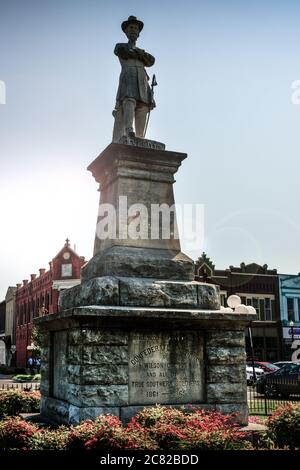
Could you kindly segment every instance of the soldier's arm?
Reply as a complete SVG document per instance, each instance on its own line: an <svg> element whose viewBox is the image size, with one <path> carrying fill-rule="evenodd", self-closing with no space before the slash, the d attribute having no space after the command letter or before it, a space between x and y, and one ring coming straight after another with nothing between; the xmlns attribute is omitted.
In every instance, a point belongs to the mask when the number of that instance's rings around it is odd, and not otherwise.
<svg viewBox="0 0 300 470"><path fill-rule="evenodd" d="M128 59L136 59L137 57L137 55L135 51L129 48L128 44L127 44L117 43L114 50L114 54L118 56L120 58L125 60Z"/></svg>
<svg viewBox="0 0 300 470"><path fill-rule="evenodd" d="M136 48L138 49L136 49L138 55L138 59L142 61L143 62L145 66L149 67L155 64L155 57L141 49Z"/></svg>

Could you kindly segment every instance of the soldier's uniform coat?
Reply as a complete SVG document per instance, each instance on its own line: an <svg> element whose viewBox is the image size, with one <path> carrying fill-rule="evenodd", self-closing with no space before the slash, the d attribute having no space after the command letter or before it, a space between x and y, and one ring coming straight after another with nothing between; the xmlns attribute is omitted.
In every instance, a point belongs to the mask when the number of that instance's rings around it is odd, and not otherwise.
<svg viewBox="0 0 300 470"><path fill-rule="evenodd" d="M150 54L140 49L130 49L128 43L118 43L115 47L114 53L118 56L122 68L119 80L119 85L116 98L117 102L121 102L126 98L133 98L138 102L146 104L149 106L154 106L151 89L148 82L149 78L148 74L146 73L145 66L152 66L156 59Z"/></svg>

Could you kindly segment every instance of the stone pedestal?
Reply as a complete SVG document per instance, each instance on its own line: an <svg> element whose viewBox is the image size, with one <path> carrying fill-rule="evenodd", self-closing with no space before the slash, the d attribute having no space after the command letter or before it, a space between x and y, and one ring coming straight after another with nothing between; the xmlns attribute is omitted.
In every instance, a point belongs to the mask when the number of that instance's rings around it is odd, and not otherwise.
<svg viewBox="0 0 300 470"><path fill-rule="evenodd" d="M240 423L247 424L247 416L244 329L252 315L221 313L219 289L215 286L194 281L194 266L192 260L181 252L175 212L169 216L169 237L165 236L163 219L151 210L164 203L168 208L174 204L173 184L175 174L186 155L181 153L165 151L161 144L143 140L143 148L134 138L131 144L110 144L89 167L100 186L101 194L97 229L105 216L103 208L113 207L116 225L109 238L101 239L97 230L93 258L82 269L82 284L64 291L60 295L60 313L35 319L43 334L43 345L41 374L42 414L53 421L65 423L76 423L103 413L115 413L125 422L143 407L158 403L174 406L191 405L228 412L236 412ZM141 237L134 239L129 234L131 226L145 209L149 217L140 221ZM123 209L124 198L129 211Z"/></svg>
<svg viewBox="0 0 300 470"><path fill-rule="evenodd" d="M116 415L126 422L142 408L158 403L178 407L191 405L195 407L237 414L237 422L247 424L247 400L245 366L245 344L244 328L253 315L247 314L224 314L219 311L189 309L95 306L70 309L54 315L50 315L36 320L43 333L42 366L41 373L42 415L53 421L61 423L78 423L85 419L92 419L100 414L109 413Z"/></svg>
<svg viewBox="0 0 300 470"><path fill-rule="evenodd" d="M174 175L187 155L182 153L113 143L106 148L88 168L92 173L98 183L101 192L100 201L100 207L104 211L110 204L115 210L115 222L116 230L106 239L99 239L101 220L105 218L105 214L98 216L93 258L82 270L82 277L84 281L95 277L108 275L148 277L159 279L177 279L182 281L194 279L194 270L193 261L181 252L175 210L171 210L168 217L168 209L174 207L174 195L173 191ZM131 227L135 227L136 222L141 235L137 240L132 237ZM160 209L165 211L165 220L162 217Z"/></svg>

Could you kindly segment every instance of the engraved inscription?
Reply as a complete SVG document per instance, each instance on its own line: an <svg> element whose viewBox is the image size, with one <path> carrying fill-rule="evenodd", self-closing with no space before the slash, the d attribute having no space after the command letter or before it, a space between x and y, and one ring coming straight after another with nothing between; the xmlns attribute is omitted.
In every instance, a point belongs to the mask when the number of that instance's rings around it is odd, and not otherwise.
<svg viewBox="0 0 300 470"><path fill-rule="evenodd" d="M186 332L162 332L156 333L148 332L131 333L129 347L129 404L182 403L198 403L204 400L203 375L204 371L203 358L203 338L201 332L190 331Z"/></svg>
<svg viewBox="0 0 300 470"><path fill-rule="evenodd" d="M68 399L67 398L67 387L65 386L66 382L67 370L66 360L67 354L67 331L58 331L53 333L53 347L52 354L53 360L53 368L54 372L53 377L53 397L64 400Z"/></svg>
<svg viewBox="0 0 300 470"><path fill-rule="evenodd" d="M133 137L123 136L119 141L119 143L138 147L154 149L159 150L165 150L165 144L155 141L147 139L137 138L139 137Z"/></svg>

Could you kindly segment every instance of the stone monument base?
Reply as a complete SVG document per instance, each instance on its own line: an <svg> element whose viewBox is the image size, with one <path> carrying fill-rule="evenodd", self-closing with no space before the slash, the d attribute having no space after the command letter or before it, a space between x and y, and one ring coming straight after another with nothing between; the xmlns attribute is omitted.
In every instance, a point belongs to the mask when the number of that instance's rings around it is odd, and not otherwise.
<svg viewBox="0 0 300 470"><path fill-rule="evenodd" d="M78 307L40 318L35 321L42 333L42 373L41 388L42 402L41 415L57 423L75 424L86 419L93 419L101 414L109 413L120 417L124 423L146 406L152 406L158 403L168 406L185 407L190 406L236 414L236 422L247 425L247 395L245 365L245 326L253 318L252 314L223 313L219 311L180 308L103 306Z"/></svg>
<svg viewBox="0 0 300 470"><path fill-rule="evenodd" d="M113 246L102 252L97 253L81 270L81 278L82 282L101 276L114 276L151 278L158 279L185 280L193 281L195 276L194 266L190 258L183 253L173 250L149 248L142 248L127 246Z"/></svg>
<svg viewBox="0 0 300 470"><path fill-rule="evenodd" d="M186 282L163 279L141 278L117 276L103 276L93 278L78 285L72 288L64 290L61 294L59 300L59 306L61 311L76 307L91 306L103 306L108 305L112 306L141 307L154 307L195 308L209 310L216 310L220 309L220 305L219 286L211 284L194 281Z"/></svg>

